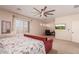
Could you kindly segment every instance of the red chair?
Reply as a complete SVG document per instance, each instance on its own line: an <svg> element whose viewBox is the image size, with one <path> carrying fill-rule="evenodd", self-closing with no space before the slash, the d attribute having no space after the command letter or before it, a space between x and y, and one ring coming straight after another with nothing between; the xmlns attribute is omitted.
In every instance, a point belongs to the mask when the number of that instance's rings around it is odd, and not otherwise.
<svg viewBox="0 0 79 59"><path fill-rule="evenodd" d="M36 39L36 40L40 40L44 42L46 54L47 53L52 49L53 42L53 39L48 38L44 36L38 36L34 35L24 34L24 36ZM49 39L49 40L48 41L48 39Z"/></svg>

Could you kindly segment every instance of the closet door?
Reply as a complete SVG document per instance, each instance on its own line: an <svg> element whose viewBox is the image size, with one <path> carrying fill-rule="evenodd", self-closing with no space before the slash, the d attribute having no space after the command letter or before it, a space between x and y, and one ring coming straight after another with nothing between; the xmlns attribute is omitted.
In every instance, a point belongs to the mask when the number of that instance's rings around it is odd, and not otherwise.
<svg viewBox="0 0 79 59"><path fill-rule="evenodd" d="M78 20L74 20L73 22L72 20L72 41L74 42L78 42L79 44L79 21Z"/></svg>

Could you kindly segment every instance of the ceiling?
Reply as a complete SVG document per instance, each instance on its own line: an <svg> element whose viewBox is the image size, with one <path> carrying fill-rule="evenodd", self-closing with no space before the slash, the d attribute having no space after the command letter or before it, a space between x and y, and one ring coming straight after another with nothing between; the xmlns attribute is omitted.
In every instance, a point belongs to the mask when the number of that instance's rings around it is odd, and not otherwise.
<svg viewBox="0 0 79 59"><path fill-rule="evenodd" d="M59 17L67 15L79 13L79 6L78 8L74 8L74 5L0 5L0 10L1 8L12 12L13 12L24 15L24 16L28 16L34 18L43 20L47 19L48 20L52 20L56 17ZM56 11L52 13L55 14L47 17L39 17L39 14L38 16L34 16L34 13L38 12L36 11L32 8L37 8L39 10L43 8L45 7L43 6L45 6L49 7L45 10L50 10L55 9ZM17 10L17 8L20 8L22 10Z"/></svg>

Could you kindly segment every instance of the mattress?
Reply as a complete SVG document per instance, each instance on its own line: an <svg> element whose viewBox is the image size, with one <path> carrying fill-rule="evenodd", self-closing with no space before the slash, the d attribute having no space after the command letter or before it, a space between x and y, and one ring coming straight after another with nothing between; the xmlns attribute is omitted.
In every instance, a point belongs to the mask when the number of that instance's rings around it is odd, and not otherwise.
<svg viewBox="0 0 79 59"><path fill-rule="evenodd" d="M1 38L0 41L0 54L45 54L46 53L45 50L44 43L41 41L30 38L22 36L11 36L13 37Z"/></svg>

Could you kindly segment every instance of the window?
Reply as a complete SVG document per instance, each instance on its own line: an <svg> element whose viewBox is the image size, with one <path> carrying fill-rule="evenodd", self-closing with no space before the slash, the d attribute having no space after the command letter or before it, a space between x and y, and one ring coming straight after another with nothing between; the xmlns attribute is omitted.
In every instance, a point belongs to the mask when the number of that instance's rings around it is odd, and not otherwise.
<svg viewBox="0 0 79 59"><path fill-rule="evenodd" d="M16 33L25 33L29 32L29 21L21 20L16 20Z"/></svg>
<svg viewBox="0 0 79 59"><path fill-rule="evenodd" d="M24 21L24 32L29 32L29 28L30 22L28 21Z"/></svg>

